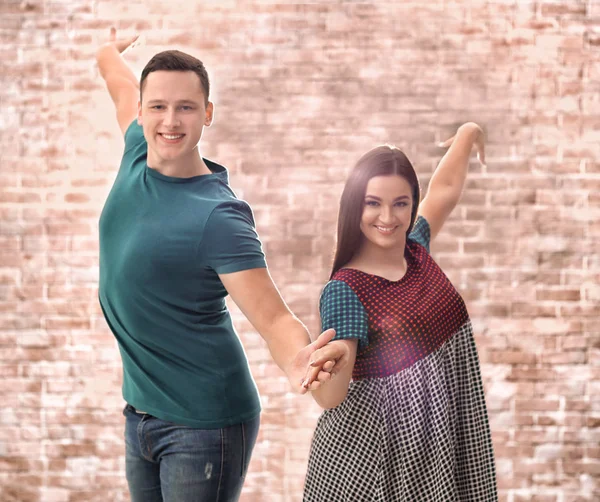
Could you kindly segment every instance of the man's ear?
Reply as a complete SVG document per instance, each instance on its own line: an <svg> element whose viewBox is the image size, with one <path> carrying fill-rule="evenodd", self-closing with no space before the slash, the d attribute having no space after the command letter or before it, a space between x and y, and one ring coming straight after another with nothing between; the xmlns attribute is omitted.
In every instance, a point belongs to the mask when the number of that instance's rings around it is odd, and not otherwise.
<svg viewBox="0 0 600 502"><path fill-rule="evenodd" d="M205 121L204 124L208 128L212 123L214 115L214 107L213 103L209 101L206 107Z"/></svg>
<svg viewBox="0 0 600 502"><path fill-rule="evenodd" d="M137 124L141 126L142 124L142 112L141 114L142 108L141 101L138 101L138 109Z"/></svg>

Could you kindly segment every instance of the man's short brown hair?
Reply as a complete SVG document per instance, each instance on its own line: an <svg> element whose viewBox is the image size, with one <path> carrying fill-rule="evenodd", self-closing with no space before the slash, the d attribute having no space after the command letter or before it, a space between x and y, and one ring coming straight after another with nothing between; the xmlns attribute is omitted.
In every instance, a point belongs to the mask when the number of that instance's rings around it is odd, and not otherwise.
<svg viewBox="0 0 600 502"><path fill-rule="evenodd" d="M208 104L210 85L208 74L204 65L200 60L186 53L176 50L168 50L158 53L152 57L145 67L142 72L140 83L140 100L141 102L144 83L146 78L151 72L160 71L182 71L180 72L190 71L196 73L199 77L205 99L205 103Z"/></svg>

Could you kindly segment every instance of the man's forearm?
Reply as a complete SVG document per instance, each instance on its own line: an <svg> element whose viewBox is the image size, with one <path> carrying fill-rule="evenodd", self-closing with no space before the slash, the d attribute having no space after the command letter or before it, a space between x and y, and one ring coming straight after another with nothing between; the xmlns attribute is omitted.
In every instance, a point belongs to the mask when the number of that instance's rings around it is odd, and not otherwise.
<svg viewBox="0 0 600 502"><path fill-rule="evenodd" d="M267 343L270 352L277 365L287 374L294 358L300 350L311 342L308 330L301 321L291 313L282 315L273 323L268 331L261 334Z"/></svg>
<svg viewBox="0 0 600 502"><path fill-rule="evenodd" d="M123 78L132 82L135 86L139 88L139 81L125 61L117 49L111 42L100 47L96 54L96 58L100 74L104 80L108 81L109 79L116 78Z"/></svg>

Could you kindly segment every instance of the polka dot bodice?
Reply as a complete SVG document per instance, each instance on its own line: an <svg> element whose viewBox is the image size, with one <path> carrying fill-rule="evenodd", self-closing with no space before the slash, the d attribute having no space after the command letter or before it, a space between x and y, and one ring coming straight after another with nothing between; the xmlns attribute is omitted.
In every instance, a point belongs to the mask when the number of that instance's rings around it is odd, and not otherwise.
<svg viewBox="0 0 600 502"><path fill-rule="evenodd" d="M354 269L340 269L325 288L321 300L321 313L324 329L332 327L336 329L336 338L359 338L359 349L353 372L354 380L392 375L410 366L432 353L457 332L469 318L464 302L449 280L427 251L428 237L426 242L408 239L405 251L408 272L398 281L392 281ZM425 219L420 218L420 226L426 225Z"/></svg>

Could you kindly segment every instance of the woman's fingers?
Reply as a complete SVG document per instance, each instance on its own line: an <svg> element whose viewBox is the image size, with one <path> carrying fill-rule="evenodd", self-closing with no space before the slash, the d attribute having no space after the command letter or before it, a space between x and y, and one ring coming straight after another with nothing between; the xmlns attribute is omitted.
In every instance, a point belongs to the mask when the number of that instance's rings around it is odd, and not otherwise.
<svg viewBox="0 0 600 502"><path fill-rule="evenodd" d="M483 143L478 147L477 156L477 157L480 163L483 167L486 167L485 150Z"/></svg>
<svg viewBox="0 0 600 502"><path fill-rule="evenodd" d="M445 148L450 146L454 140L456 135L455 135L450 138L442 142L438 143L437 147Z"/></svg>
<svg viewBox="0 0 600 502"><path fill-rule="evenodd" d="M335 365L335 361L328 361L323 365L322 369L324 372L331 373L331 372Z"/></svg>
<svg viewBox="0 0 600 502"><path fill-rule="evenodd" d="M302 385L305 389L314 390L312 384L316 383L314 382L324 383L330 380L333 376L332 371L335 366L335 361L327 361L321 368L317 367L309 367L305 378Z"/></svg>
<svg viewBox="0 0 600 502"><path fill-rule="evenodd" d="M313 391L317 389L322 385L329 381L333 378L333 376L330 372L320 371L316 379L308 386L308 390Z"/></svg>

